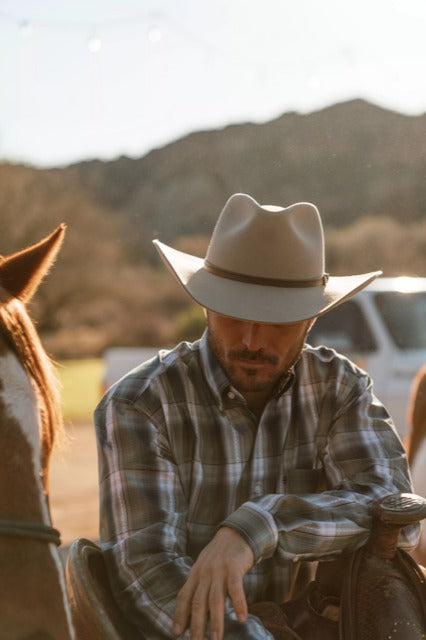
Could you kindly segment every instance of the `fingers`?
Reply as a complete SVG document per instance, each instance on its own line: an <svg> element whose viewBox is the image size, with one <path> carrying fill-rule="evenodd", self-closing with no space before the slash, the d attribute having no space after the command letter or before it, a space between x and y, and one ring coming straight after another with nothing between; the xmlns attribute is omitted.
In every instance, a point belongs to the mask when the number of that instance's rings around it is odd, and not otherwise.
<svg viewBox="0 0 426 640"><path fill-rule="evenodd" d="M209 593L208 587L204 583L200 583L197 588L192 599L190 629L190 636L191 640L203 640L207 621L207 617Z"/></svg>
<svg viewBox="0 0 426 640"><path fill-rule="evenodd" d="M212 585L209 596L210 624L210 634L211 640L221 640L223 636L224 624L225 598L224 591L220 583L217 582Z"/></svg>
<svg viewBox="0 0 426 640"><path fill-rule="evenodd" d="M188 625L189 618L193 594L195 590L195 586L192 585L191 575L190 577L178 594L177 599L177 603L173 623L173 632L175 636L180 636L184 631Z"/></svg>
<svg viewBox="0 0 426 640"><path fill-rule="evenodd" d="M190 622L190 640L203 640L208 617L210 621L210 640L222 640L224 628L225 598L229 594L234 610L240 622L247 620L248 609L243 587L242 575L236 574L230 574L227 583L223 585L223 580L217 577L200 581L195 587L196 579L191 576L178 595L173 627L174 636L180 636L185 630Z"/></svg>
<svg viewBox="0 0 426 640"><path fill-rule="evenodd" d="M231 599L232 605L235 612L240 622L243 622L247 619L248 611L247 603L243 587L243 582L241 576L237 575L232 575L228 582L228 592Z"/></svg>
<svg viewBox="0 0 426 640"><path fill-rule="evenodd" d="M249 546L236 531L226 527L222 527L199 555L191 570L187 580L178 595L176 609L173 624L173 633L177 636L181 635L190 624L190 640L203 640L207 623L209 619L211 640L222 640L224 627L225 599L229 595L233 608L240 622L244 622L247 618L248 613L246 600L243 587L243 577L253 564L254 559L253 554Z"/></svg>
<svg viewBox="0 0 426 640"><path fill-rule="evenodd" d="M190 636L191 640L203 640L205 636L205 632L209 611L212 620L210 593L215 591L210 586L210 580L205 581L201 580L197 583L195 577L191 577L181 590L177 597L177 605L174 618L173 633L177 636L181 635L187 627L190 620ZM224 601L224 596L219 596L214 598L219 605L216 617L216 625L219 633L217 640L222 637L223 633ZM211 640L215 638L212 631ZM222 601L222 607L219 606Z"/></svg>

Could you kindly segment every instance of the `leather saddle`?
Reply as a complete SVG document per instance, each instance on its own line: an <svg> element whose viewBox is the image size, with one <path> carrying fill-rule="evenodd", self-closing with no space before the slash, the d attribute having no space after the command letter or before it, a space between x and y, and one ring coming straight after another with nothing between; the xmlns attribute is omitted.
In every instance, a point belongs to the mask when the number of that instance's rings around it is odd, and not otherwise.
<svg viewBox="0 0 426 640"><path fill-rule="evenodd" d="M374 507L372 532L367 544L348 556L333 562L319 562L315 578L297 599L289 601L281 605L270 602L258 603L250 607L250 612L259 617L266 628L279 640L426 640L426 572L405 552L397 547L398 536L401 528L426 518L426 500L413 494L393 494L378 502Z"/></svg>

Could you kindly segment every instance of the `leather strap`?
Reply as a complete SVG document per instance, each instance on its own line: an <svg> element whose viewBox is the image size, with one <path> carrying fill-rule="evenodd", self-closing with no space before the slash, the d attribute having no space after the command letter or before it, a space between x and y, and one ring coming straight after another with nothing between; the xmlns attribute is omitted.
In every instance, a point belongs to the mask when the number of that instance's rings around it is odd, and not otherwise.
<svg viewBox="0 0 426 640"><path fill-rule="evenodd" d="M0 536L7 536L30 539L48 543L52 543L59 547L61 543L60 534L58 530L50 526L39 523L25 521L5 520L0 520Z"/></svg>

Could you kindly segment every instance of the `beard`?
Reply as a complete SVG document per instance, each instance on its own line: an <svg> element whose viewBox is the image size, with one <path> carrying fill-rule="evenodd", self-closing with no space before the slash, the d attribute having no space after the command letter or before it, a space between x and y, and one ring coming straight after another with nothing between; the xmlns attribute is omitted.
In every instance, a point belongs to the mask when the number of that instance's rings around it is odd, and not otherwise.
<svg viewBox="0 0 426 640"><path fill-rule="evenodd" d="M208 323L208 336L210 348L227 375L232 386L242 393L247 392L260 392L271 391L287 376L292 368L299 359L303 349L305 335L299 343L292 346L288 354L288 360L284 361L277 355L262 348L251 352L247 347L236 349L227 349L221 337Z"/></svg>

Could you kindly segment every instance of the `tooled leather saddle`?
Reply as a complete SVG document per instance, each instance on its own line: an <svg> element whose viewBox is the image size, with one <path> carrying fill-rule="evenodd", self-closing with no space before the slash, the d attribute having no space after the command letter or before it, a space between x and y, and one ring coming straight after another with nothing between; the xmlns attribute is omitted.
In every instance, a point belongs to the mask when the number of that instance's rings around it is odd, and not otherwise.
<svg viewBox="0 0 426 640"><path fill-rule="evenodd" d="M367 544L345 558L332 562L319 562L315 579L298 598L280 605L272 602L258 603L250 607L250 612L257 616L277 640L426 640L426 571L421 567L405 552L397 547L398 536L401 528L418 521L426 517L426 500L413 494L392 494L378 502L374 507L372 532Z"/></svg>

